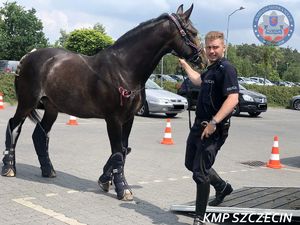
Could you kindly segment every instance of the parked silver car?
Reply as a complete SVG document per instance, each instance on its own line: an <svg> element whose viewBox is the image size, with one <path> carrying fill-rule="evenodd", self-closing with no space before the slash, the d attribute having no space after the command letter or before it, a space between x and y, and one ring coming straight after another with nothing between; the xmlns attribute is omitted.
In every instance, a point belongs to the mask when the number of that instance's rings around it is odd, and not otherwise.
<svg viewBox="0 0 300 225"><path fill-rule="evenodd" d="M181 96L171 92L163 89L153 81L149 79L148 79L145 86L146 90L146 100L141 108L138 112L137 115L143 116L147 116L151 113L164 113L169 117L174 117L179 113L183 112L187 109L188 105L187 99Z"/></svg>
<svg viewBox="0 0 300 225"><path fill-rule="evenodd" d="M292 97L291 101L290 104L291 102L291 107L296 110L300 110L300 95L298 95L293 97Z"/></svg>

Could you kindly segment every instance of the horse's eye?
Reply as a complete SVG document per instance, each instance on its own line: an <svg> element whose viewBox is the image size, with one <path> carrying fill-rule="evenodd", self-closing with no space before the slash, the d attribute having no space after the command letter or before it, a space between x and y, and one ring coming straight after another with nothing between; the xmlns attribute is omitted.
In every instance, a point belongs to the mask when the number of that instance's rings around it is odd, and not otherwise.
<svg viewBox="0 0 300 225"><path fill-rule="evenodd" d="M189 29L188 32L189 32L191 36L197 36L198 34L198 32L194 30Z"/></svg>

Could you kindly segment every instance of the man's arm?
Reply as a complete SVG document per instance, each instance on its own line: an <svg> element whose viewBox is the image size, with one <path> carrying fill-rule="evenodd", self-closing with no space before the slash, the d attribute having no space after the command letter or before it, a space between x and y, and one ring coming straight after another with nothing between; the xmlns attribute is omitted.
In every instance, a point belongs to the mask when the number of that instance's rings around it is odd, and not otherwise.
<svg viewBox="0 0 300 225"><path fill-rule="evenodd" d="M189 78L192 82L195 85L200 86L202 82L200 74L196 71L192 69L188 63L183 59L179 59L179 62L184 70L185 70Z"/></svg>
<svg viewBox="0 0 300 225"><path fill-rule="evenodd" d="M217 113L213 118L213 119L215 123L219 123L231 113L234 109L234 108L238 103L239 93L231 93L233 94L229 94L218 112ZM211 123L208 123L206 127L202 133L201 138L202 140L204 137L204 135L207 139L212 133L214 133L216 129L216 124L214 124L210 122Z"/></svg>
<svg viewBox="0 0 300 225"><path fill-rule="evenodd" d="M213 119L218 123L219 123L231 113L234 109L234 108L238 103L239 93L231 93L233 94L229 94L223 104L220 109L214 117Z"/></svg>

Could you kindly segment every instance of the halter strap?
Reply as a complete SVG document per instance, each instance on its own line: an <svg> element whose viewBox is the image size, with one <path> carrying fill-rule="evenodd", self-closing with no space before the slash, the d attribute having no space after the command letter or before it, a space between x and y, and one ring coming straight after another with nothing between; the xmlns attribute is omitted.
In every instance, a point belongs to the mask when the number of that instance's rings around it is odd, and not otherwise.
<svg viewBox="0 0 300 225"><path fill-rule="evenodd" d="M199 53L202 52L202 48L198 48L198 46L197 46L189 39L186 31L182 25L179 21L180 19L176 14L172 13L169 17L174 23L178 29L182 38L186 41L184 42L193 49L194 53L192 56L187 59L188 60L194 60L199 57Z"/></svg>

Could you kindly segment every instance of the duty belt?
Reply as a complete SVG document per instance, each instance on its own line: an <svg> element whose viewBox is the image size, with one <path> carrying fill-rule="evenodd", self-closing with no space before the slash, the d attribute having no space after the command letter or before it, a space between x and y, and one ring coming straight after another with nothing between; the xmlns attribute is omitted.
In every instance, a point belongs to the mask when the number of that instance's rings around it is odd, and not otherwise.
<svg viewBox="0 0 300 225"><path fill-rule="evenodd" d="M209 122L210 120L201 119L197 118L195 118L195 125L200 126L205 126L205 122ZM224 128L229 128L230 124L230 119L229 119L225 121L220 122L222 123L217 124L217 127Z"/></svg>

